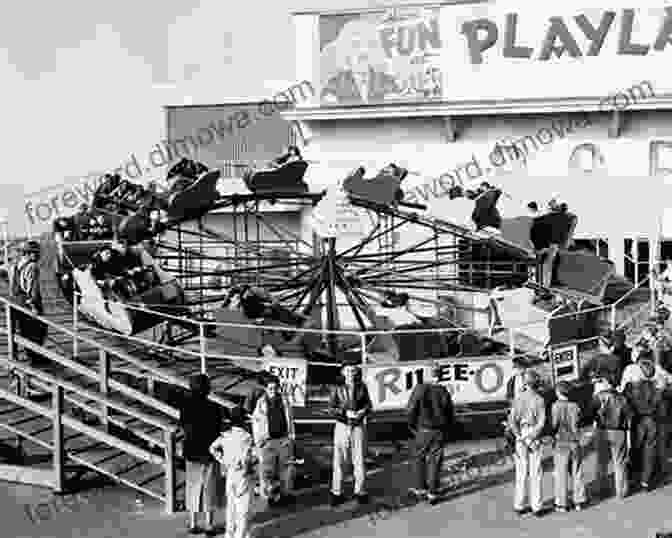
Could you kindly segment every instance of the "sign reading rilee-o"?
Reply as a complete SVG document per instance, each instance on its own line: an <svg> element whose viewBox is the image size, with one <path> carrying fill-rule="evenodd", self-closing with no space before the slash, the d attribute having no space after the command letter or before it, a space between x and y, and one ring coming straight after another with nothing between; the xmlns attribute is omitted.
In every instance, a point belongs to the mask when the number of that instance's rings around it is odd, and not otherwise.
<svg viewBox="0 0 672 538"><path fill-rule="evenodd" d="M513 374L511 359L476 358L463 360L445 359L437 361L441 367L440 383L449 389L454 403L463 404L503 400L506 396L506 383ZM414 364L397 364L365 367L364 376L375 410L402 409L406 407L413 390L419 383L431 380L431 363L416 363Z"/></svg>
<svg viewBox="0 0 672 538"><path fill-rule="evenodd" d="M265 360L263 369L277 377L280 381L281 390L288 398L293 407L305 407L306 403L307 371L307 361L302 359L279 358Z"/></svg>

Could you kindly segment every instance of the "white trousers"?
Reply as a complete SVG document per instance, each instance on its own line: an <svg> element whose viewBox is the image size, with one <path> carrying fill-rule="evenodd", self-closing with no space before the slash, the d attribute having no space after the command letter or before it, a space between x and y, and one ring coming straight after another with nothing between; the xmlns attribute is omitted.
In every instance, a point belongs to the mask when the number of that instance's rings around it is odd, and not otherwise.
<svg viewBox="0 0 672 538"><path fill-rule="evenodd" d="M334 432L333 476L332 479L332 494L339 496L342 494L342 485L344 474L344 469L348 461L352 463L355 483L354 488L354 495L365 495L365 481L366 477L365 460L366 441L365 430L363 426L348 426L340 422L336 422Z"/></svg>
<svg viewBox="0 0 672 538"><path fill-rule="evenodd" d="M535 512L541 510L543 504L542 485L542 458L543 454L541 444L538 448L532 449L528 448L522 441L516 441L515 468L515 482L514 509L519 510L527 509L527 498L529 490L530 507Z"/></svg>
<svg viewBox="0 0 672 538"><path fill-rule="evenodd" d="M226 538L248 538L250 534L249 527L253 489L252 484L250 479L233 475L228 475L226 483Z"/></svg>

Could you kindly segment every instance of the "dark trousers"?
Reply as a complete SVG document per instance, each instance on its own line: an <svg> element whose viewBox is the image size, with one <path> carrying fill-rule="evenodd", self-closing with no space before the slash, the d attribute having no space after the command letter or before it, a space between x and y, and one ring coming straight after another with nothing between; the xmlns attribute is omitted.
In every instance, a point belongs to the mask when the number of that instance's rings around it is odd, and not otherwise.
<svg viewBox="0 0 672 538"><path fill-rule="evenodd" d="M660 478L664 478L667 474L668 470L668 450L670 438L670 434L672 431L672 425L668 417L660 417L657 424L658 432L657 449L658 459L657 463L658 471L660 474Z"/></svg>
<svg viewBox="0 0 672 538"><path fill-rule="evenodd" d="M636 469L640 475L640 481L644 483L650 484L656 467L658 429L654 417L650 416L642 416L637 419L637 423L635 427L635 438L633 443L636 450Z"/></svg>
<svg viewBox="0 0 672 538"><path fill-rule="evenodd" d="M439 489L440 481L440 475L443 463L444 435L442 431L436 430L430 430L419 428L416 433L415 442L416 475L417 481L417 488L421 490L428 490L430 494L437 494Z"/></svg>
<svg viewBox="0 0 672 538"><path fill-rule="evenodd" d="M47 325L24 313L12 308L12 316L11 314L13 332L32 342L39 345L43 345L47 334ZM26 348L25 353L27 359L36 362L44 360L42 356L34 351Z"/></svg>

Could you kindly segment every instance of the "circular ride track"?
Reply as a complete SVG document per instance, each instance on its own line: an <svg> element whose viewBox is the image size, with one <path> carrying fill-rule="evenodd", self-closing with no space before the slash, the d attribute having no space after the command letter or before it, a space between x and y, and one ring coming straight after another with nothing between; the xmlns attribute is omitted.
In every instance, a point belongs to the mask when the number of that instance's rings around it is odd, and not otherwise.
<svg viewBox="0 0 672 538"><path fill-rule="evenodd" d="M208 352L229 356L254 357L268 343L277 353L322 362L362 361L360 331L375 330L457 327L448 304L441 300L442 292L483 289L464 284L464 267L481 260L476 253L485 249L493 250L509 268L498 275L502 281L524 283L535 260L527 251L496 236L480 235L444 220L422 216L423 206L404 202L401 186L408 171L390 164L372 178L365 178L362 167L341 182L351 211L359 215L359 235L306 239L307 221L301 217L299 227L287 225L272 209L282 207L284 214L306 215L325 198L325 192L311 193L302 179L308 164L298 158L267 170L253 171L245 177L245 188L234 194L221 195L217 189L220 173L185 159L168 172L168 190L147 189L110 176L95 195L91 214L58 220L54 229L60 237L59 281L66 298L81 293L80 311L100 325L131 336L152 329L155 338L173 345L193 346L199 334L190 320L208 320ZM460 333L417 333L404 336L366 336L366 352L389 359L408 360L456 356L462 349ZM324 336L318 332L296 332L291 329L350 329L352 334ZM500 351L495 342L482 341L483 353ZM212 225L212 216L226 215L224 227ZM418 312L417 305L429 306L432 311ZM284 327L288 330L270 330L263 327Z"/></svg>

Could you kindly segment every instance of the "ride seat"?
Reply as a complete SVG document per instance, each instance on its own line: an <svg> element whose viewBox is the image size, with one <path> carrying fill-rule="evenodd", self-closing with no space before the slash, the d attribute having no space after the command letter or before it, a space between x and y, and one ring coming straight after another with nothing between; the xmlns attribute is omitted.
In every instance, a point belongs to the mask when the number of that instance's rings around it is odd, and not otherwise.
<svg viewBox="0 0 672 538"><path fill-rule="evenodd" d="M346 192L352 196L383 205L391 205L403 200L403 192L400 186L409 171L405 169L390 163L390 165L380 170L374 178L368 179L364 179L365 171L365 167L359 167L343 181L343 187Z"/></svg>

